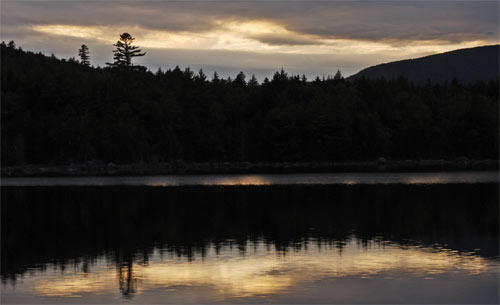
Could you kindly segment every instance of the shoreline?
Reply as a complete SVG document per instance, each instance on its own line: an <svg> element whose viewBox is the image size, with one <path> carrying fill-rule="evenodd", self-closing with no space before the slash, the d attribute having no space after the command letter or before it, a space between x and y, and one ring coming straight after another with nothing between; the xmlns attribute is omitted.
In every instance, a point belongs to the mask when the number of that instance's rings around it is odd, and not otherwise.
<svg viewBox="0 0 500 305"><path fill-rule="evenodd" d="M61 165L37 165L5 166L1 167L1 177L40 177L63 176L132 176L155 175L226 174L250 174L263 173L274 174L344 172L415 172L438 171L465 171L488 170L499 170L499 160L472 160L462 157L452 160L388 160L381 158L376 161L352 162L280 162L268 163L236 162L195 162L187 163L181 160L161 163L146 163L124 164L105 163L100 161L88 161L84 163Z"/></svg>

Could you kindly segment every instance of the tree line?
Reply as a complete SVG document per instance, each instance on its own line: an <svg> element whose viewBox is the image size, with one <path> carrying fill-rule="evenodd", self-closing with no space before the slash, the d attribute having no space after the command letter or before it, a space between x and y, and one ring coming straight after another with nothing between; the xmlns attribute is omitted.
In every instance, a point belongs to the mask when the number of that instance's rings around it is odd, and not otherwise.
<svg viewBox="0 0 500 305"><path fill-rule="evenodd" d="M113 52L114 63L105 63L109 67L125 69L133 68L134 69L146 69L141 66L136 66L132 64L132 59L135 57L143 57L146 53L142 53L138 46L132 44L135 39L128 33L122 33L120 37L116 44L112 44L117 48L111 52ZM90 65L90 51L87 45L83 44L79 50L78 48L78 56L82 65L89 67Z"/></svg>
<svg viewBox="0 0 500 305"><path fill-rule="evenodd" d="M131 35L126 48L120 36L113 62L105 68L89 66L84 60L64 59L24 51L13 43L1 43L1 134L2 163L6 165L23 164L63 164L93 160L118 163L165 162L176 160L208 162L223 161L277 162L314 161L347 161L368 160L380 157L400 159L424 159L466 157L473 158L499 158L499 79L473 84L449 83L416 85L402 78L391 80L362 78L350 81L344 79L339 71L334 78L309 80L304 76L290 75L282 69L260 83L253 76L249 79L242 71L233 78L220 78L216 72L210 79L202 70L196 72L178 67L152 72L131 63L132 57L145 55L137 48L133 48ZM89 56L88 49L81 47L81 54ZM128 47L129 57L123 52Z"/></svg>

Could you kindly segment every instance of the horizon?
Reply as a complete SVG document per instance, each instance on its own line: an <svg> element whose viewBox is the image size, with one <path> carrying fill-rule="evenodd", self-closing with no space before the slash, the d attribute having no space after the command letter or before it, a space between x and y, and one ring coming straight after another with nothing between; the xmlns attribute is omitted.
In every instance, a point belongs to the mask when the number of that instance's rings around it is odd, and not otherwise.
<svg viewBox="0 0 500 305"><path fill-rule="evenodd" d="M248 79L255 77L258 83L262 83L266 78L270 81L275 73L285 72L289 77L296 76L302 77L303 75L307 77L307 81L313 81L317 79L325 80L332 79L338 71L327 75L323 74L323 75L308 76L303 73L288 73L288 71L282 67L274 70L274 72L269 75L263 76L261 79L254 74L248 74L241 70L232 75L224 75L216 70L209 74L202 68L195 70L188 66L183 66L178 65L171 67L165 67L161 66L154 70L146 66L147 70L152 73L155 73L160 70L164 72L173 70L178 68L182 71L188 70L192 71L195 75L201 70L206 75L208 80L212 80L215 72L221 79L234 79L239 73L243 73ZM416 58L409 58L390 62L378 63L371 66L362 68L358 71L350 75L346 75L339 69L342 77L346 79L359 73L369 68L377 66L401 61L418 59L434 55L442 54L457 51L476 48L500 46L500 44L492 44L469 48L465 48L452 50L441 53L428 55ZM26 50L21 46L17 44L13 39L12 41L15 45L15 48L26 52L30 52L34 54L41 54L47 57L55 56L59 60L72 60L81 61L75 56L64 58L58 57L53 53L49 55L35 50ZM91 63L90 68L101 69L108 68L107 64L102 65L92 65ZM6 45L11 42L2 41L2 43Z"/></svg>
<svg viewBox="0 0 500 305"><path fill-rule="evenodd" d="M372 1L368 2L330 1L258 2L246 1L233 3L213 1L166 2L148 1L135 2L117 1L13 1L2 1L2 41L13 40L25 50L54 55L59 58L77 57L77 50L83 43L89 47L91 65L101 67L112 59L112 51L120 33L127 32L137 39L133 42L148 54L135 62L152 71L189 67L195 72L201 69L210 77L216 71L222 78L233 77L241 71L247 76L255 75L259 82L282 68L292 75L305 75L309 79L336 74L337 68L347 77L373 65L426 56L460 49L499 44L498 15L499 3L495 1L425 2L408 3L403 1Z"/></svg>

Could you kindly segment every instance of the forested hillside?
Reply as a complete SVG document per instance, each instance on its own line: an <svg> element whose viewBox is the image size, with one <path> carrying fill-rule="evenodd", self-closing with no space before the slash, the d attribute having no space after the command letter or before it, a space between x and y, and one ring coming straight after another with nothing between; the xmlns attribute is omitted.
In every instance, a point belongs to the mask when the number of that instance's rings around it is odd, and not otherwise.
<svg viewBox="0 0 500 305"><path fill-rule="evenodd" d="M208 77L203 73L179 68L153 73L141 69L95 68L85 66L74 60L63 60L29 52L1 44L1 148L3 165L28 164L62 164L92 160L120 163L169 161L173 160L196 161L327 161L368 160L382 156L388 158L451 158L462 156L473 158L497 158L499 146L499 80L469 84L452 83L416 85L401 78L393 80L369 80L361 77L350 82L341 78L308 80L300 76L288 75L283 69L261 84L241 73L233 79L222 79L216 76Z"/></svg>
<svg viewBox="0 0 500 305"><path fill-rule="evenodd" d="M492 46L488 46L464 49L413 59L398 61L369 67L350 77L352 79L360 77L393 79L402 76L411 81L417 84L425 84L426 81L437 82L453 81L455 79L461 83L473 83L479 81L486 81L499 79L499 66L500 48L498 44Z"/></svg>

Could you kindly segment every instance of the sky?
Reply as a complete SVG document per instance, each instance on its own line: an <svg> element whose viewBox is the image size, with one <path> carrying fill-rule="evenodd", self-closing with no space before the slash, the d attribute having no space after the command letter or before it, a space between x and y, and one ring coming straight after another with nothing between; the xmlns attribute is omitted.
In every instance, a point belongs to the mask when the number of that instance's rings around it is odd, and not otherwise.
<svg viewBox="0 0 500 305"><path fill-rule="evenodd" d="M60 58L77 57L79 47L84 43L90 48L91 64L102 66L112 61L112 50L121 33L128 32L135 38L135 44L148 53L134 62L146 66L152 70L173 68L177 65L195 70L203 69L207 75L216 71L223 77L234 76L241 70L247 75L254 75L260 80L283 68L290 74L304 74L309 78L325 75L334 75L338 68L346 77L372 65L398 60L419 57L458 49L499 43L499 1L453 1L447 0L421 1L377 1L311 1L261 1L227 1L97 0L1 0L1 41L13 41L25 50L53 54Z"/></svg>

